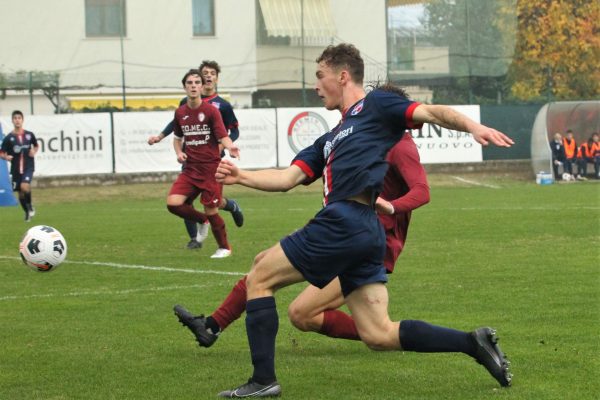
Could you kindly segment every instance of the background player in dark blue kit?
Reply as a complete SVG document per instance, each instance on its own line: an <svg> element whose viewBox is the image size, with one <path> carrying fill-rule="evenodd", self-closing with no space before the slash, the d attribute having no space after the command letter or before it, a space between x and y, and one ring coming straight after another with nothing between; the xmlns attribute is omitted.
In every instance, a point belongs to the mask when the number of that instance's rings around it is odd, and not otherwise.
<svg viewBox="0 0 600 400"><path fill-rule="evenodd" d="M204 82L202 90L202 101L209 103L218 109L220 113L231 140L236 141L239 137L238 122L232 107L230 103L218 95L217 91L217 87L219 76L221 70L219 64L215 61L204 60L198 68L203 76ZM201 247L202 243L207 236L209 224L201 224L198 230L198 224L191 220L184 220L185 226L190 238L187 248L192 249L196 249ZM244 221L242 211L237 202L233 200L223 197L221 202L219 208L231 213L237 227L241 227ZM167 125L159 135L151 136L148 140L148 144L152 145L159 142L174 131L174 120ZM180 102L180 106L186 103L188 97L184 97Z"/></svg>
<svg viewBox="0 0 600 400"><path fill-rule="evenodd" d="M38 151L39 147L35 135L31 132L23 129L24 116L21 111L15 110L12 114L13 131L6 136L2 142L0 150L0 158L11 162L11 171L13 186L13 190L18 192L19 201L25 213L25 221L29 222L35 214L35 210L32 205L31 190L31 184L35 167L34 158Z"/></svg>
<svg viewBox="0 0 600 400"><path fill-rule="evenodd" d="M263 397L281 394L281 388L276 379L274 360L278 321L274 293L277 289L305 280L318 287L323 287L337 277L361 338L372 350L401 350L424 352L462 352L471 356L484 366L503 387L510 384L508 362L496 344L495 332L489 328L481 328L469 333L431 325L422 321L406 320L392 323L387 312L388 296L385 284L387 279L383 263L385 236L373 207L387 169L384 159L387 152L401 137L405 130L417 127L424 122L471 133L479 143L486 144L490 141L498 146L509 147L513 141L500 132L475 122L446 106L420 105L390 90L377 89L366 95L363 86L364 64L357 49L353 45L341 44L327 47L318 59L316 91L327 109L342 111L342 119L338 126L315 141L313 145L301 151L288 169L249 171L241 170L228 160L222 160L217 170L217 179L226 184L239 184L265 191L285 191L301 184L308 184L322 176L324 191L324 208L306 225L256 257L247 279L246 328L254 371L250 380L237 388L219 393L220 397Z"/></svg>

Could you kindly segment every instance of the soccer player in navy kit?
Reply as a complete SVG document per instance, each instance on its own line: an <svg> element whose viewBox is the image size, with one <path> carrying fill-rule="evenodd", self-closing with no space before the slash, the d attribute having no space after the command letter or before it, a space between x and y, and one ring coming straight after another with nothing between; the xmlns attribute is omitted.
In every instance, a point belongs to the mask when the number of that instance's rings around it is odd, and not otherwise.
<svg viewBox="0 0 600 400"><path fill-rule="evenodd" d="M205 82L202 88L202 100L209 103L219 110L226 128L232 141L236 141L239 137L238 122L232 107L230 103L218 95L217 90L218 79L221 70L219 64L215 61L204 60L199 68ZM197 223L191 220L184 220L185 226L191 240L187 244L187 249L195 249L200 248L208 233L208 223L201 224L199 230ZM218 207L231 213L237 227L241 227L244 221L243 214L241 209L235 200L229 199L223 197ZM163 130L159 135L151 136L148 140L148 144L152 145L159 142L173 132L174 124L172 120ZM186 103L187 98L183 98L180 102L180 106Z"/></svg>
<svg viewBox="0 0 600 400"><path fill-rule="evenodd" d="M175 111L174 139L173 144L179 162L184 164L182 171L173 185L167 198L167 207L172 213L200 224L209 222L219 247L210 258L224 258L232 253L226 236L225 223L218 213L218 207L222 199L222 185L215 180L216 167L221 159L221 150L220 145L227 149L232 157L239 157L239 151L227 134L221 116L216 108L202 101L200 96L203 80L199 70L189 70L182 80L187 96L187 102ZM204 213L195 210L190 201L199 196L204 207Z"/></svg>
<svg viewBox="0 0 600 400"><path fill-rule="evenodd" d="M247 279L246 327L254 373L248 382L234 389L218 393L222 397L262 397L279 395L282 390L276 379L274 360L278 321L274 293L277 289L306 280L321 289L337 277L362 341L373 350L399 350L423 352L462 352L471 356L484 366L503 387L511 384L507 361L495 343L495 332L489 328L482 328L470 333L431 325L422 321L408 320L392 323L387 312L386 272L383 263L385 235L374 211L374 205L388 166L384 159L387 152L402 136L406 129L418 128L422 123L432 123L448 128L471 133L479 143L509 147L513 141L500 132L475 122L448 107L415 103L389 89L376 89L366 95L363 88L364 64L357 49L352 45L340 44L326 48L318 60L316 91L328 110L339 109L342 113L341 123L298 154L291 166L283 170L270 169L255 171L241 170L228 160L222 160L217 170L217 180L226 184L239 184L265 191L285 191L301 184L308 184L321 177L323 181L324 207L308 224L257 256Z"/></svg>
<svg viewBox="0 0 600 400"><path fill-rule="evenodd" d="M386 157L389 167L384 180L383 190L377 201L378 216L385 230L386 240L386 249L383 263L388 273L392 273L397 259L402 251L407 235L412 210L429 203L430 195L425 170L421 164L417 148L410 134L405 134L402 138L388 153ZM336 338L360 340L352 317L336 308L345 303L338 278L322 289L310 285L293 301L288 310L288 314L293 324L302 331L312 331ZM181 323L191 330L201 347L210 347L218 338L220 333L241 316L246 307L246 277L242 277L235 285L221 305L207 319L203 315L194 316L181 305L175 305L174 310Z"/></svg>
<svg viewBox="0 0 600 400"><path fill-rule="evenodd" d="M32 132L23 129L24 116L21 111L15 109L12 114L13 131L6 136L2 142L0 150L0 158L11 162L11 173L13 186L13 190L18 192L19 201L25 213L25 221L28 223L35 214L35 210L32 205L31 192L31 184L35 167L35 163L34 158L39 149L36 137Z"/></svg>

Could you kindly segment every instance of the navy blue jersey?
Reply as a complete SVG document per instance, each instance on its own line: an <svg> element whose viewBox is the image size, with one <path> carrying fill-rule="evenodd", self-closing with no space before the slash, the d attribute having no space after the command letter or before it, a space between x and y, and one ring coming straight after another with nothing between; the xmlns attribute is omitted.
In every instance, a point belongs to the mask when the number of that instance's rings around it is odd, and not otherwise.
<svg viewBox="0 0 600 400"><path fill-rule="evenodd" d="M217 108L220 112L226 129L228 130L230 138L234 141L239 137L238 122L233 110L233 108L230 103L216 94L209 96L202 96L202 101L207 102Z"/></svg>
<svg viewBox="0 0 600 400"><path fill-rule="evenodd" d="M202 101L207 102L218 109L222 118L226 129L229 133L229 136L233 142L239 138L238 121L234 113L233 108L230 103L216 94L209 96L202 96ZM165 137L172 133L174 128L174 119L164 128L162 132ZM179 104L181 106L187 103L187 97L184 97Z"/></svg>
<svg viewBox="0 0 600 400"><path fill-rule="evenodd" d="M319 177L323 178L324 204L346 199L370 190L374 200L382 188L382 183L388 167L385 158L387 152L402 136L407 129L419 128L421 124L415 124L412 119L413 111L419 104L397 94L379 89L376 89L352 106L344 113L340 122L335 128L321 136L310 146L301 151L291 163L300 167L308 177L307 183L311 183Z"/></svg>
<svg viewBox="0 0 600 400"><path fill-rule="evenodd" d="M34 171L34 158L29 156L29 150L38 145L35 135L31 132L26 130L21 134L16 134L12 132L7 135L2 142L1 151L13 157L11 161L11 174L16 175L23 174L26 170Z"/></svg>

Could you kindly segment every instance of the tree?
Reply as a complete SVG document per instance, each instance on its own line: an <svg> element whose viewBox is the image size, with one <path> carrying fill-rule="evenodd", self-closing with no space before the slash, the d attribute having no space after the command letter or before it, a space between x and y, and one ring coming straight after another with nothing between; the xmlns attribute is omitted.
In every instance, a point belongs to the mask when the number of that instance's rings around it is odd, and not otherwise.
<svg viewBox="0 0 600 400"><path fill-rule="evenodd" d="M528 101L544 99L553 100L597 99L600 94L600 70L598 66L600 62L600 3L596 0L519 0L517 4L518 23L517 44L514 59L510 67L508 78L512 95L515 99Z"/></svg>

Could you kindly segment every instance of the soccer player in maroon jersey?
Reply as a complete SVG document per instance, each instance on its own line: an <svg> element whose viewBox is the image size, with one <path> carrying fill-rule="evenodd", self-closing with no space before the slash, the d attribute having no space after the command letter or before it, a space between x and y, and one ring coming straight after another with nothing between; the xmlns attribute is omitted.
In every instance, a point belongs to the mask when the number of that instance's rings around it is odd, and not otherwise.
<svg viewBox="0 0 600 400"><path fill-rule="evenodd" d="M201 100L201 91L204 80L199 70L193 69L186 73L182 81L187 95L187 102L175 111L174 141L173 145L179 162L183 164L183 170L173 185L167 198L167 208L174 214L201 224L209 221L214 236L219 246L211 258L221 258L228 257L231 253L231 248L228 242L224 222L218 213L218 207L222 199L222 185L216 181L215 176L216 169L221 159L221 152L220 145L227 149L232 157L239 157L239 150L229 137L225 128L219 110ZM198 195L204 207L204 213L195 210L191 203Z"/></svg>
<svg viewBox="0 0 600 400"><path fill-rule="evenodd" d="M388 273L393 273L395 263L403 248L407 235L412 210L428 203L430 198L426 174L420 160L417 148L411 136L407 134L388 152L387 159L389 168L384 180L383 190L377 202L378 215L386 234L386 251L383 263ZM311 284L293 301L288 310L288 315L294 326L303 331L314 331L331 337L360 340L353 320L349 315L336 309L345 303L338 278L321 290ZM175 306L175 312L181 322L194 333L200 346L209 347L216 341L222 330L238 319L245 310L246 304L246 276L237 283L221 305L209 317L199 316L195 317L181 306Z"/></svg>
<svg viewBox="0 0 600 400"><path fill-rule="evenodd" d="M232 107L230 103L218 95L217 90L217 86L221 69L219 65L216 61L204 60L198 68L204 77L204 82L201 95L202 101L209 103L219 110L226 128L229 132L229 136L234 143L239 137L238 122ZM189 235L190 239L186 247L189 249L197 249L201 247L208 234L208 223L201 224L199 228L197 223L191 220L184 220L185 227ZM219 208L231 213L235 223L239 227L243 226L244 219L242 211L238 204L235 200L222 197ZM175 122L173 120L165 127L159 135L151 136L148 139L148 144L151 145L158 143L173 132ZM184 97L180 102L180 106L186 103L188 97Z"/></svg>

